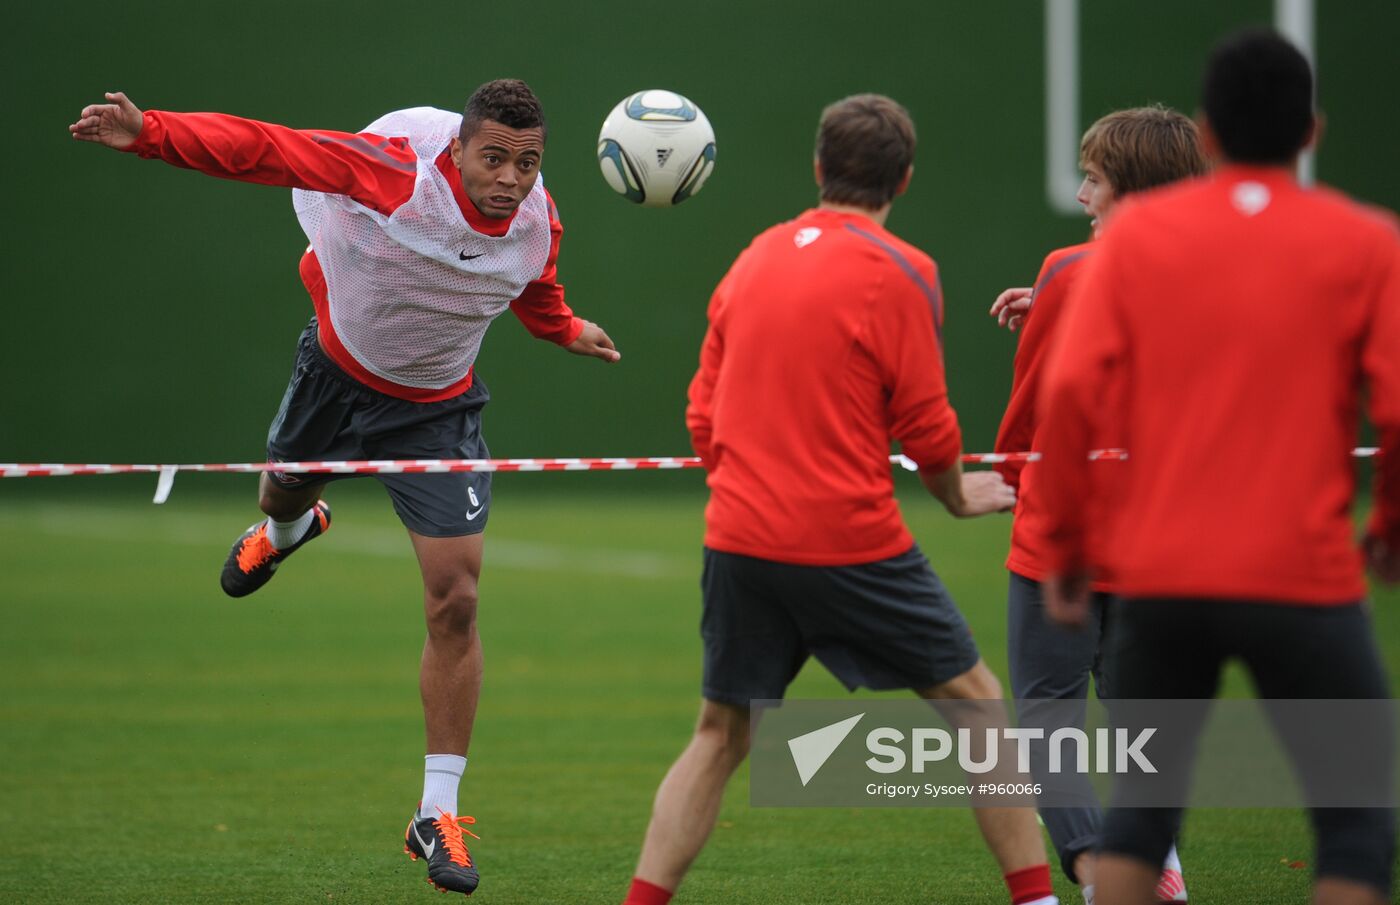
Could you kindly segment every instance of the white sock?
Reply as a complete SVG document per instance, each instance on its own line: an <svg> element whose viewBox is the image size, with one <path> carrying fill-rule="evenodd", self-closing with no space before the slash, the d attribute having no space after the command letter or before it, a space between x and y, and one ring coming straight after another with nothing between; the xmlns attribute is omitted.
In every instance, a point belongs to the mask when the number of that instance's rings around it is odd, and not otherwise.
<svg viewBox="0 0 1400 905"><path fill-rule="evenodd" d="M1092 884L1082 886L1081 891L1084 899L1085 905L1094 905L1094 885Z"/></svg>
<svg viewBox="0 0 1400 905"><path fill-rule="evenodd" d="M455 816L458 812L458 786L467 764L467 757L444 754L430 754L425 757L424 788L419 813L419 818L428 817L436 818L440 816L439 810Z"/></svg>
<svg viewBox="0 0 1400 905"><path fill-rule="evenodd" d="M1026 905L1060 905L1059 899L1052 895L1033 900L1023 904Z"/></svg>
<svg viewBox="0 0 1400 905"><path fill-rule="evenodd" d="M1163 868L1181 872L1182 867L1176 847L1173 845L1170 849L1163 864Z"/></svg>
<svg viewBox="0 0 1400 905"><path fill-rule="evenodd" d="M314 506L296 520L288 522L279 522L270 517L266 520L267 524L267 536L273 547L279 550L284 550L301 540L317 515Z"/></svg>

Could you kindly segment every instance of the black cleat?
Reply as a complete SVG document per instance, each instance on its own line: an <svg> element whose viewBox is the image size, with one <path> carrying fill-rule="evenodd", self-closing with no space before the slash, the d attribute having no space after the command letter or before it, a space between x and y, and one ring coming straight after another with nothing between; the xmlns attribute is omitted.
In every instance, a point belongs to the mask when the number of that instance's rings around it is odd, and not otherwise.
<svg viewBox="0 0 1400 905"><path fill-rule="evenodd" d="M459 817L439 810L440 818L419 817L416 809L405 832L404 852L413 860L424 858L427 862L427 881L441 891L471 895L479 884L479 875L463 838L463 832L477 839L481 838L463 826L475 824L475 818L468 816Z"/></svg>
<svg viewBox="0 0 1400 905"><path fill-rule="evenodd" d="M309 541L325 533L330 528L331 514L329 504L318 500L313 509L315 516L302 539L285 550L275 549L267 537L267 524L266 519L249 528L234 544L224 565L221 576L221 587L230 597L241 597L253 593L269 581L282 561Z"/></svg>

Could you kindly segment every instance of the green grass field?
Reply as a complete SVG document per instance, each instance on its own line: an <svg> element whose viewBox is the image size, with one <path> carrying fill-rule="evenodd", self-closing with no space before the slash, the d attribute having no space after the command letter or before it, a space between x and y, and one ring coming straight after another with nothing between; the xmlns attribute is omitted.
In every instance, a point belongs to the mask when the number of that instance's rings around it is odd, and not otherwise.
<svg viewBox="0 0 1400 905"><path fill-rule="evenodd" d="M416 681L422 631L417 566L386 498L373 481L347 482L331 490L337 524L255 597L224 599L215 580L229 542L255 515L249 478L183 477L169 505L151 506L147 480L82 478L0 483L0 901L34 903L268 902L407 903L438 900L400 849L403 826L420 790L422 730ZM502 475L491 520L480 617L488 670L462 802L483 839L471 847L482 868L481 903L616 903L630 877L657 783L688 737L698 702L700 492L634 495L662 476ZM1003 903L1003 884L966 810L751 809L743 771L731 785L717 831L682 889L677 903ZM1194 903L1304 902L1309 873L1282 862L1311 861L1309 834L1298 812L1200 810L1189 817L1182 851ZM905 516L968 616L992 668L1004 674L1004 518L959 524L904 485ZM1400 596L1380 594L1376 624L1393 672L1400 664ZM793 689L794 697L837 697L845 693L818 668L808 667ZM1079 895L1057 872L1057 892L1068 905ZM1235 674L1231 692L1248 689Z"/></svg>

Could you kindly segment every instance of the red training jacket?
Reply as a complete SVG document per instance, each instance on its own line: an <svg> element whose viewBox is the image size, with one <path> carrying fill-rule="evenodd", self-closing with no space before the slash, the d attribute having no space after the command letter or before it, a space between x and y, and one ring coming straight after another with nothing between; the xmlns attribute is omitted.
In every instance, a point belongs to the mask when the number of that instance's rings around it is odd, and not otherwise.
<svg viewBox="0 0 1400 905"><path fill-rule="evenodd" d="M959 425L947 399L941 348L942 301L936 264L926 255L861 215L818 209L765 231L740 255L713 294L699 368L690 386L687 422L696 452L705 460L711 496L706 512L705 544L712 549L794 564L841 565L871 562L903 553L914 543L898 511L888 457L891 437L901 442L904 453L924 468L941 471L955 464L960 451Z"/></svg>
<svg viewBox="0 0 1400 905"><path fill-rule="evenodd" d="M1045 366L1053 340L1061 323L1066 301L1075 285L1093 245L1085 243L1054 251L1046 257L1034 286L1032 306L1019 336L1010 399L993 448L998 452L1018 452L1040 450L1038 402ZM1007 569L1032 580L1043 581L1049 571L1046 556L1046 514L1040 488L1040 469L1038 463L1004 463L996 468L1017 491L1010 550L1006 563ZM1092 472L1098 497L1111 497L1117 490L1114 480L1122 474L1121 462L1107 461L1095 465ZM1097 532L1107 530L1105 523L1110 513L1106 507L1092 522ZM1098 448L1120 446L1118 441L1101 439L1095 443ZM1096 581L1096 589L1112 590L1108 581Z"/></svg>
<svg viewBox="0 0 1400 905"><path fill-rule="evenodd" d="M302 130L216 113L178 113L145 110L142 132L128 151L221 178L342 195L388 216L413 195L417 157L404 139L321 130ZM565 302L563 286L557 282L556 262L563 230L551 197L551 248L544 271L511 304L511 310L534 336L565 346L574 341L584 327ZM456 397L471 386L472 371L457 383L442 389L411 388L376 376L356 362L335 335L328 312L326 282L313 250L306 249L299 271L317 312L321 345L338 366L361 382L389 395L420 403ZM472 229L485 235L500 236L507 232L513 219L496 220L483 216L466 196L447 148L434 161L447 178L464 217Z"/></svg>
<svg viewBox="0 0 1400 905"><path fill-rule="evenodd" d="M1357 601L1366 590L1350 517L1354 491L1353 447L1363 386L1385 455L1377 461L1373 532L1400 545L1400 235L1387 220L1327 189L1302 189L1285 168L1229 166L1210 176L1126 202L1095 247L1071 301L1044 380L1041 485L1046 504L1049 570L1061 574L1096 564L1086 553L1086 499L1091 491L1086 453L1103 425L1111 425L1128 450L1120 517L1101 557L1124 596L1222 597L1322 605ZM1100 400L1116 390L1124 393L1122 405L1106 411Z"/></svg>

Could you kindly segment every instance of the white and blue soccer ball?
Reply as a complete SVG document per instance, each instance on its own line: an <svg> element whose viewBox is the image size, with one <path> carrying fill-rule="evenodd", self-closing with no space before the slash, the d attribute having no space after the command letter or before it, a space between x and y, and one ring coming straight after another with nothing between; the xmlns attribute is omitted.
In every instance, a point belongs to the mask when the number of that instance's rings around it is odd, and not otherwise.
<svg viewBox="0 0 1400 905"><path fill-rule="evenodd" d="M716 147L713 130L705 115L697 105L682 95L666 90L651 89L633 93L618 103L606 117L599 135L597 156L604 179L614 191L631 201L649 207L668 207L676 205L699 192L714 169Z"/></svg>

